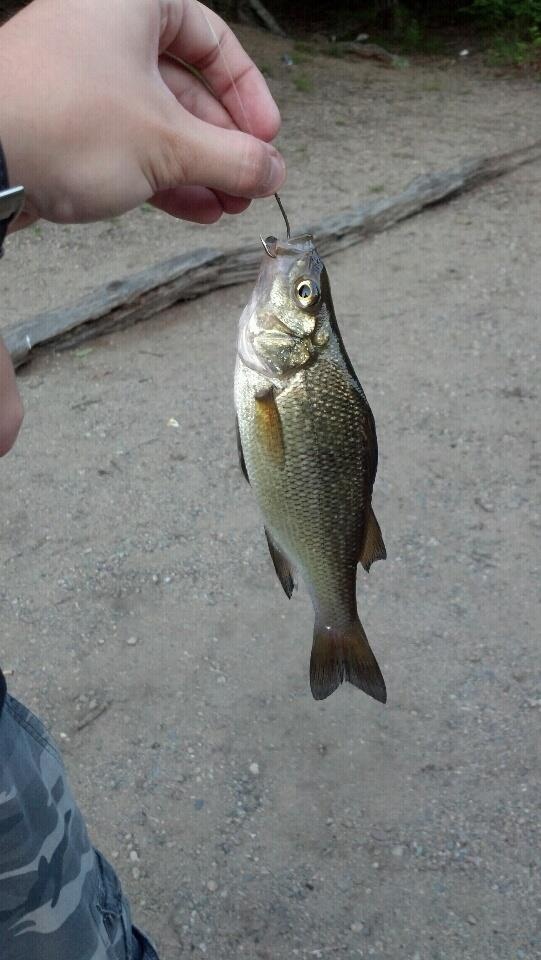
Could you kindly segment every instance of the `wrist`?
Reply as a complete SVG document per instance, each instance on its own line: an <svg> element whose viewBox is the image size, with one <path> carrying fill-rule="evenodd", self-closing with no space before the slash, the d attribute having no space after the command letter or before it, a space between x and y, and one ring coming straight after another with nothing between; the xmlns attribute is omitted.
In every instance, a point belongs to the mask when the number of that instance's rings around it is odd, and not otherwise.
<svg viewBox="0 0 541 960"><path fill-rule="evenodd" d="M14 222L21 211L24 203L24 188L20 185L14 185L10 183L5 154L0 140L0 258L3 254L3 244L9 225Z"/></svg>
<svg viewBox="0 0 541 960"><path fill-rule="evenodd" d="M10 233L37 218L37 199L34 195L34 185L40 181L35 177L43 167L43 159L37 155L36 144L42 118L45 114L39 103L40 84L36 84L30 65L34 61L34 70L38 70L39 62L29 47L28 37L24 45L25 35L18 22L20 13L0 27L0 141L4 154L11 187L23 186L25 191L24 210L10 225Z"/></svg>

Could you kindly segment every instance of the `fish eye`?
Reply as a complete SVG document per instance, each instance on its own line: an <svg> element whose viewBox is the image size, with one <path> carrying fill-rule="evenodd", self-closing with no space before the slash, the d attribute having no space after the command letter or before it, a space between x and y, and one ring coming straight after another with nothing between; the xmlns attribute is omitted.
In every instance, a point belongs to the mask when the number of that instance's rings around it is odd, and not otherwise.
<svg viewBox="0 0 541 960"><path fill-rule="evenodd" d="M301 307L306 308L312 306L318 301L320 294L318 286L314 281L309 278L303 278L296 283L296 292L297 298Z"/></svg>

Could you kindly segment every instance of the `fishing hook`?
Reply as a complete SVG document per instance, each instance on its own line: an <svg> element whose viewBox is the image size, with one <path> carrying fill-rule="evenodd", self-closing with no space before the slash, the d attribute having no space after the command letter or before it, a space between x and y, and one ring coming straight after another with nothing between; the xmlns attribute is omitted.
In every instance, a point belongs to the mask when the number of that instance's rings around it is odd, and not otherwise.
<svg viewBox="0 0 541 960"><path fill-rule="evenodd" d="M287 235L287 239L290 240L291 236L290 231L290 227L289 222L280 198L276 192L274 196L278 204L280 210L284 219L286 226Z"/></svg>
<svg viewBox="0 0 541 960"><path fill-rule="evenodd" d="M275 237L269 237L265 239L260 235L261 242L268 256L272 258L276 258L276 253L271 251L269 248L269 243L272 242L275 244L277 242Z"/></svg>

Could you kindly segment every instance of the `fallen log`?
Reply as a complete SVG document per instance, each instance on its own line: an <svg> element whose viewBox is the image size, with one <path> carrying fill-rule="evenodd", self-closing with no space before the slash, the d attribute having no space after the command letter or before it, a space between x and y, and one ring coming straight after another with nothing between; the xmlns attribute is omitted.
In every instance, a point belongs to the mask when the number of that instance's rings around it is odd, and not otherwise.
<svg viewBox="0 0 541 960"><path fill-rule="evenodd" d="M253 280L257 274L262 254L258 244L252 248L238 248L227 251L203 249L158 264L125 279L109 283L86 296L76 305L45 312L6 329L3 335L15 366L26 362L37 347L52 343L59 349L70 347L90 339L147 319L178 302L192 299L217 289ZM417 176L403 192L391 197L365 202L347 211L306 226L299 233L313 234L320 254L327 257L426 209L526 164L541 160L541 140L526 147L495 156L467 159L455 168Z"/></svg>
<svg viewBox="0 0 541 960"><path fill-rule="evenodd" d="M350 55L366 59L373 59L378 61L387 66L393 66L401 59L379 45L370 43L351 41L338 41L333 46L340 52L345 55ZM323 48L322 53L326 52Z"/></svg>
<svg viewBox="0 0 541 960"><path fill-rule="evenodd" d="M282 37L286 36L285 32L278 23L275 18L260 0L248 0L248 3L265 28L275 35Z"/></svg>

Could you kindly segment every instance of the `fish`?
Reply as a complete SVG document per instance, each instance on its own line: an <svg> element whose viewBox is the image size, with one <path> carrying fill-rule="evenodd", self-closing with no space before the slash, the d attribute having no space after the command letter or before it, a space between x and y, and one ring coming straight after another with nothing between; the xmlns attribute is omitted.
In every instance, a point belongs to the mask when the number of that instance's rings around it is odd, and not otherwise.
<svg viewBox="0 0 541 960"><path fill-rule="evenodd" d="M372 507L372 493L377 471L378 451L375 421L363 389L345 349L336 319L326 267L309 234L291 238L286 239L262 238L264 252L259 274L250 299L240 317L234 383L238 451L241 469L252 490L263 517L266 539L276 574L289 599L300 575L310 595L315 617L310 666L310 686L314 700L326 700L345 680L383 704L387 698L385 681L361 623L357 610L356 583L358 562L368 572L372 563L387 557L381 530Z"/></svg>

